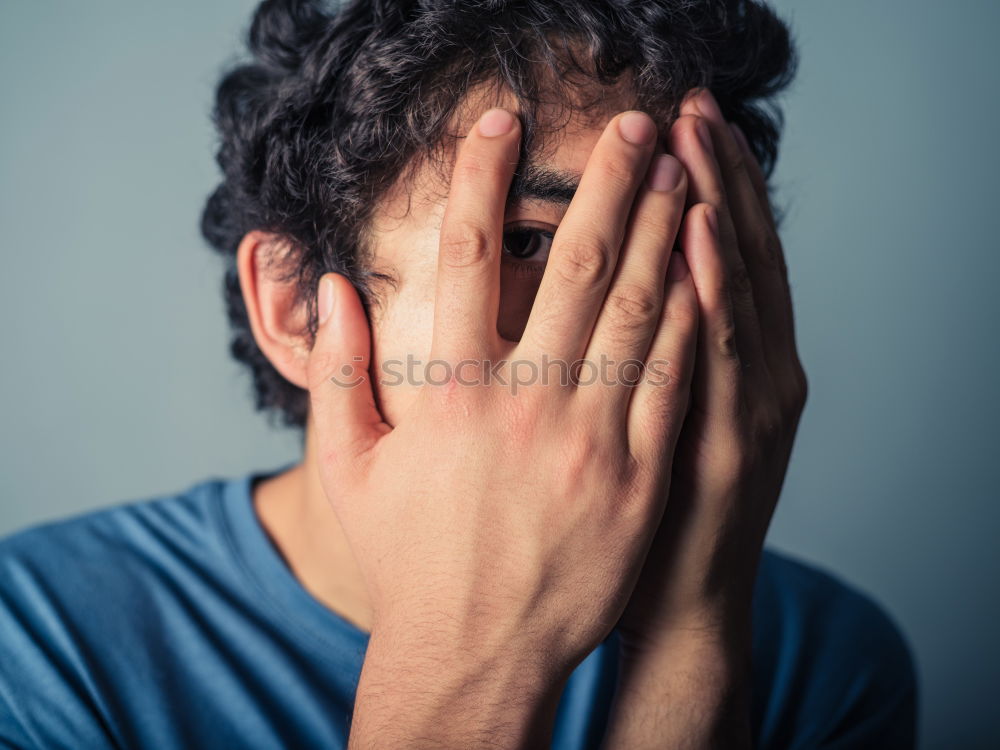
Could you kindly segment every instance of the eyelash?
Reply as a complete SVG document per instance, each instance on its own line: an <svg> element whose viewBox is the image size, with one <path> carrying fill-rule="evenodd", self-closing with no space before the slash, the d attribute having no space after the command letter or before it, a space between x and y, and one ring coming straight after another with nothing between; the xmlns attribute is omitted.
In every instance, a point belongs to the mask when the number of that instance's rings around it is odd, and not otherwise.
<svg viewBox="0 0 1000 750"><path fill-rule="evenodd" d="M538 249L534 250L530 256L515 255L510 249L507 237L518 237L525 241L529 248L531 242L535 237L540 235L547 240L550 247L554 234L552 231L537 227L527 226L516 226L509 228L505 228L503 234L504 239L503 244L503 251L505 255L517 261L526 262L532 262L532 258L538 253Z"/></svg>

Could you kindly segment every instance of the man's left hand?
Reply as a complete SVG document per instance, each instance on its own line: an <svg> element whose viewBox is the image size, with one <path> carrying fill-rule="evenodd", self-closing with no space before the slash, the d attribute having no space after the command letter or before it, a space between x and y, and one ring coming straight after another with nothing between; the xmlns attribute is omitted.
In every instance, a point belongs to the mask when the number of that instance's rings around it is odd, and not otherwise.
<svg viewBox="0 0 1000 750"><path fill-rule="evenodd" d="M689 207L680 240L698 293L701 319L690 409L679 440L665 514L628 607L619 624L626 661L647 662L660 672L652 678L665 685L664 671L688 672L683 678L690 687L700 674L721 684L696 686L695 692L710 695L717 688L731 697L748 678L752 599L757 567L767 529L782 487L798 423L806 399L807 381L797 353L787 270L763 174L741 131L727 124L713 96L706 90L691 92L670 132L668 149L684 164L689 176Z"/></svg>

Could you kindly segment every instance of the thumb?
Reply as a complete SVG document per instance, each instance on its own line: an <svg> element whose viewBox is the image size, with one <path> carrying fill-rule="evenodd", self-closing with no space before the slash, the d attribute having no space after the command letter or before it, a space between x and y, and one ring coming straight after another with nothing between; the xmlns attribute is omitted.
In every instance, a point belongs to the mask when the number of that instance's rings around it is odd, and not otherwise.
<svg viewBox="0 0 1000 750"><path fill-rule="evenodd" d="M346 278L338 274L328 273L321 278L317 290L318 328L307 366L307 373L311 410L318 441L325 461L332 457L352 459L366 452L389 429L375 405L369 374L371 342L369 325L357 291Z"/></svg>

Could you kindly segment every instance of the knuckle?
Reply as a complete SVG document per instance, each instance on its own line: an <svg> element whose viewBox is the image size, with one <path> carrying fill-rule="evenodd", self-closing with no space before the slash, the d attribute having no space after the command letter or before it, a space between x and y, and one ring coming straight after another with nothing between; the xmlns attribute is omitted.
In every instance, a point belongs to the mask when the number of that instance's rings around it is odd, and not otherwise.
<svg viewBox="0 0 1000 750"><path fill-rule="evenodd" d="M572 284L598 284L610 273L612 255L611 248L605 243L597 239L586 241L581 238L571 240L564 244L558 254L555 266L563 281Z"/></svg>
<svg viewBox="0 0 1000 750"><path fill-rule="evenodd" d="M780 239L774 229L768 225L766 220L758 216L749 218L750 226L741 232L739 242L741 248L747 257L752 259L754 263L770 272L780 272L782 264L782 257L783 253Z"/></svg>
<svg viewBox="0 0 1000 750"><path fill-rule="evenodd" d="M602 439L595 433L590 431L580 433L572 442L569 451L568 470L575 476L580 476L594 460L598 459L600 464L610 465L607 461L608 455L607 447Z"/></svg>
<svg viewBox="0 0 1000 750"><path fill-rule="evenodd" d="M479 267L488 262L492 254L492 241L488 232L480 226L467 225L442 233L440 241L440 251L443 262L450 269L463 269Z"/></svg>
<svg viewBox="0 0 1000 750"><path fill-rule="evenodd" d="M633 164L627 159L605 157L598 162L598 172L607 192L624 192L629 191L638 178L638 172Z"/></svg>
<svg viewBox="0 0 1000 750"><path fill-rule="evenodd" d="M448 412L462 408L461 403L464 399L466 389L457 387L455 381L443 378L440 380L428 381L422 390L422 394L436 409Z"/></svg>
<svg viewBox="0 0 1000 750"><path fill-rule="evenodd" d="M577 431L571 435L569 439L564 442L560 448L561 459L559 465L566 483L571 486L575 484L588 474L588 467L601 450L601 446L597 444L596 437L583 431Z"/></svg>
<svg viewBox="0 0 1000 750"><path fill-rule="evenodd" d="M560 450L562 460L560 466L564 487L579 487L579 494L590 493L595 477L600 474L605 477L613 476L616 483L621 484L628 475L629 465L622 445L608 439L603 431L594 429L592 422L589 427L575 430Z"/></svg>
<svg viewBox="0 0 1000 750"><path fill-rule="evenodd" d="M689 333L697 329L700 317L697 300L693 299L680 300L670 299L664 307L662 313L662 320L673 330Z"/></svg>
<svg viewBox="0 0 1000 750"><path fill-rule="evenodd" d="M712 335L715 351L725 359L734 360L738 359L738 350L736 332L735 326L731 312L723 316L723 321L716 325Z"/></svg>
<svg viewBox="0 0 1000 750"><path fill-rule="evenodd" d="M717 350L722 357L728 360L736 360L738 357L738 348L736 340L735 332L731 327L716 334L715 342Z"/></svg>
<svg viewBox="0 0 1000 750"><path fill-rule="evenodd" d="M754 434L759 442L769 444L775 440L779 435L781 431L782 422L780 414L777 408L767 404L758 409L754 419Z"/></svg>
<svg viewBox="0 0 1000 750"><path fill-rule="evenodd" d="M731 272L730 277L730 286L734 293L741 296L749 295L752 291L752 281L747 267L745 263L741 262L736 265Z"/></svg>
<svg viewBox="0 0 1000 750"><path fill-rule="evenodd" d="M628 328L644 328L652 326L658 318L662 302L661 296L654 290L648 289L636 284L620 284L609 293L607 302L618 325Z"/></svg>
<svg viewBox="0 0 1000 750"><path fill-rule="evenodd" d="M757 246L760 250L757 254L765 268L772 271L776 270L781 271L782 267L781 258L782 254L780 240L775 232L768 228L766 228L761 231L756 241Z"/></svg>
<svg viewBox="0 0 1000 750"><path fill-rule="evenodd" d="M484 419L489 407L483 395L483 388L463 386L452 379L447 382L433 385L429 383L422 389L421 394L426 400L425 404L439 417L442 429L453 435L468 436L470 430L475 430L477 425Z"/></svg>
<svg viewBox="0 0 1000 750"><path fill-rule="evenodd" d="M800 364L796 363L791 379L791 383L789 387L785 389L784 408L785 413L793 417L798 416L804 407L808 396L808 381L804 371Z"/></svg>

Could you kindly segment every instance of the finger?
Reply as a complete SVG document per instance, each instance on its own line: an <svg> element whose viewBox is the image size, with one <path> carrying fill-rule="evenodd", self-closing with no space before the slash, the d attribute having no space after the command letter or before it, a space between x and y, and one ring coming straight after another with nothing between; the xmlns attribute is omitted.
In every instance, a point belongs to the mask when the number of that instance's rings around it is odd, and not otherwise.
<svg viewBox="0 0 1000 750"><path fill-rule="evenodd" d="M492 109L483 114L461 145L453 170L440 237L432 347L433 357L460 359L467 356L487 356L497 341L496 329L499 300L499 260L507 195L520 150L520 126L516 117L504 109Z"/></svg>
<svg viewBox="0 0 1000 750"><path fill-rule="evenodd" d="M770 226L776 229L776 222L765 177L761 168L749 145L745 135L740 127L734 123L730 123L730 128L745 156L750 155L746 160L747 170L749 174L760 204Z"/></svg>
<svg viewBox="0 0 1000 750"><path fill-rule="evenodd" d="M618 115L608 124L590 155L578 188L553 238L549 257L518 349L530 356L547 355L573 362L584 354L617 261L634 198L646 172L656 139L656 128L648 114L633 111Z"/></svg>
<svg viewBox="0 0 1000 750"><path fill-rule="evenodd" d="M687 178L679 161L671 155L660 153L653 157L644 184L640 187L626 232L618 265L612 278L605 302L599 313L585 356L590 361L602 361L602 365L612 376L612 385L619 398L606 398L606 394L601 394L601 402L625 419L622 399L628 400L634 381L641 373L663 307L666 269L684 211Z"/></svg>
<svg viewBox="0 0 1000 750"><path fill-rule="evenodd" d="M697 294L684 255L680 252L672 252L666 274L664 301L648 356L644 376L633 391L627 412L629 444L632 455L648 468L655 470L673 454L688 405L696 361L696 350L700 325Z"/></svg>
<svg viewBox="0 0 1000 750"><path fill-rule="evenodd" d="M777 265L769 235L774 233L765 187L755 186L750 169L749 151L744 151L734 135L733 129L724 119L717 102L709 90L703 89L694 96L687 99L682 106L682 112L689 112L697 114L704 118L710 128L714 148L717 154L731 215L736 229L739 248L746 263L759 262L768 265Z"/></svg>
<svg viewBox="0 0 1000 750"><path fill-rule="evenodd" d="M680 236L680 243L688 263L697 295L699 317L698 346L692 390L692 406L707 417L724 420L729 423L740 415L743 377L743 369L736 341L737 336L733 298L722 256L717 216L714 207L708 204L697 204L688 211Z"/></svg>
<svg viewBox="0 0 1000 750"><path fill-rule="evenodd" d="M774 375L780 375L787 370L793 356L794 346L787 311L788 290L778 255L780 245L773 227L765 214L757 191L750 179L748 154L740 147L711 92L705 89L691 100L708 122L717 151L741 254L747 268L761 332L761 345L768 370Z"/></svg>
<svg viewBox="0 0 1000 750"><path fill-rule="evenodd" d="M766 240L769 244L769 252L764 255L775 259L761 284L762 292L758 297L758 305L766 298L772 308L762 314L762 329L765 333L765 346L771 338L781 351L796 353L793 309L787 267L781 241L776 228L765 178L759 164L739 126L731 124L731 131L743 155L749 177L752 183L768 230ZM772 372L776 369L772 364Z"/></svg>
<svg viewBox="0 0 1000 750"><path fill-rule="evenodd" d="M323 460L341 464L353 462L372 447L390 428L383 420L375 404L369 374L371 342L368 322L356 290L344 276L330 273L323 276L319 283L317 303L320 314L320 323L308 361L307 372L311 411Z"/></svg>
<svg viewBox="0 0 1000 750"><path fill-rule="evenodd" d="M760 378L766 381L769 377L762 347L760 326L748 267L741 256L737 234L730 208L730 202L722 176L711 132L704 118L684 114L674 123L669 136L670 149L686 167L689 180L689 204L706 203L713 207L717 219L720 242L718 247L727 284L732 299L737 349L741 363L752 379Z"/></svg>

